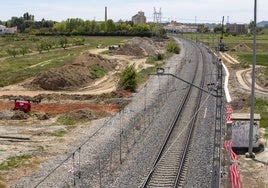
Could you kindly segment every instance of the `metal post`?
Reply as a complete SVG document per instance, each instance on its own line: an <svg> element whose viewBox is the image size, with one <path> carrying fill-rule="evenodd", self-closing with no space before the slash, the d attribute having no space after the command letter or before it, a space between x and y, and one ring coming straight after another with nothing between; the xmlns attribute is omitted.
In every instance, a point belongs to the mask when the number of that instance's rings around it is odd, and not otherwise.
<svg viewBox="0 0 268 188"><path fill-rule="evenodd" d="M249 146L248 150L249 156L250 158L254 158L253 149L253 132L254 120L254 116L255 96L255 74L256 56L256 26L257 4L257 0L254 0L254 27L253 32L254 36L253 41L253 54L252 71L252 77L251 94L251 104L250 117L250 121L249 138Z"/></svg>
<svg viewBox="0 0 268 188"><path fill-rule="evenodd" d="M120 137L119 150L120 154L119 158L120 160L120 164L122 164L122 124L121 126L122 122L121 113L121 110L119 114L120 118Z"/></svg>
<svg viewBox="0 0 268 188"><path fill-rule="evenodd" d="M101 167L101 160L99 157L99 162L98 166L99 170L99 187L101 188L102 186L102 180Z"/></svg>

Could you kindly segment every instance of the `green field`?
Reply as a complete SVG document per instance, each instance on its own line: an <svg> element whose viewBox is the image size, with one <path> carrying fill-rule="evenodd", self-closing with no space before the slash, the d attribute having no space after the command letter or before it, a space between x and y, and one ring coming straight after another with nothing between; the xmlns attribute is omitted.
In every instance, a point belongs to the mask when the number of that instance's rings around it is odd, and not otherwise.
<svg viewBox="0 0 268 188"><path fill-rule="evenodd" d="M67 49L65 49L60 46L59 41L61 37L42 37L22 35L16 36L4 36L0 37L0 87L1 87L20 82L28 78L36 75L43 71L48 70L52 68L60 67L72 61L75 57L84 52L90 49L96 48L100 44L103 46L107 46L117 44L124 42L129 38L125 37L83 37L84 43L79 45L75 45L74 42L77 38L82 38L80 37L68 37ZM14 57L7 52L10 49L14 49L18 51L23 48L27 48L28 52L24 55L18 54ZM40 53L38 50L38 46L44 41L49 41L52 45L49 50L44 50Z"/></svg>
<svg viewBox="0 0 268 188"><path fill-rule="evenodd" d="M253 48L253 35L239 35L235 36L231 35L224 35L223 38L222 42L227 46L229 50L228 53L238 58L243 64L248 66L248 65L252 64L252 51L248 51L240 50L236 51L234 50L237 46L241 45L246 46L250 49L252 50ZM268 35L257 35L256 40L257 45L256 46L257 57L256 61L257 65L262 65L267 67L268 65ZM214 49L217 48L218 43L220 39L221 34L183 34L184 37L186 37L203 42L204 43Z"/></svg>
<svg viewBox="0 0 268 188"><path fill-rule="evenodd" d="M253 58L253 51L252 53L253 45L253 35L239 35L235 36L229 35L224 35L222 42L229 48L228 53L233 56L237 58L241 63L240 67L248 67L252 64ZM264 74L267 78L268 76L268 34L262 35L256 35L256 64L261 65L266 67ZM204 43L214 49L216 49L221 35L219 34L183 34L183 36L194 40L200 41ZM256 99L256 113L260 113L262 118L260 123L261 127L268 128L268 119L267 114L268 104L267 100ZM247 47L247 51L243 48L241 47ZM233 50L237 48L239 50ZM247 105L250 106L250 104Z"/></svg>

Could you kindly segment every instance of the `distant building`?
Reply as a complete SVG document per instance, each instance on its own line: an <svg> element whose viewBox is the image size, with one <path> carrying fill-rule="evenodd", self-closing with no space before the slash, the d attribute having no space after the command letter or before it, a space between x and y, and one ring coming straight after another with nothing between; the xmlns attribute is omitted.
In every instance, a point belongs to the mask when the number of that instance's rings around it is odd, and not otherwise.
<svg viewBox="0 0 268 188"><path fill-rule="evenodd" d="M0 25L0 34L13 34L17 32L17 26L15 27L7 28L6 26Z"/></svg>
<svg viewBox="0 0 268 188"><path fill-rule="evenodd" d="M165 28L167 32L184 33L194 33L198 31L202 25L188 24L184 24L178 23L175 21L171 21L171 23L163 27Z"/></svg>
<svg viewBox="0 0 268 188"><path fill-rule="evenodd" d="M228 24L229 33L232 34L245 34L246 32L246 28L245 24Z"/></svg>
<svg viewBox="0 0 268 188"><path fill-rule="evenodd" d="M134 24L142 24L146 23L146 18L144 14L144 12L140 11L139 10L138 14L134 15L132 18L132 20Z"/></svg>

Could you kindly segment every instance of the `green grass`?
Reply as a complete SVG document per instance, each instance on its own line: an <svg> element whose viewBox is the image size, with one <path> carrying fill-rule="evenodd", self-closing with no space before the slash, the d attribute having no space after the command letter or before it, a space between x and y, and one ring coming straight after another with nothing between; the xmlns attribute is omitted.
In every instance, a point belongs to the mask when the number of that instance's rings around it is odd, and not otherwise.
<svg viewBox="0 0 268 188"><path fill-rule="evenodd" d="M259 113L261 116L260 127L267 128L268 128L268 101L267 101L260 99L256 99L256 105L255 110L256 112L254 113Z"/></svg>
<svg viewBox="0 0 268 188"><path fill-rule="evenodd" d="M92 65L88 67L90 71L90 73L89 77L92 79L100 78L104 76L104 75L108 72L101 67L96 65Z"/></svg>
<svg viewBox="0 0 268 188"><path fill-rule="evenodd" d="M268 135L268 127L266 127L265 132L263 136L266 140L267 143Z"/></svg>
<svg viewBox="0 0 268 188"><path fill-rule="evenodd" d="M253 55L249 53L235 53L236 57L237 55L239 59L242 63L245 63L249 65L253 64L252 63L253 57ZM256 57L256 64L259 65L268 66L268 54L258 54Z"/></svg>
<svg viewBox="0 0 268 188"><path fill-rule="evenodd" d="M149 77L149 74L155 73L156 69L155 67L150 67L145 69L144 69L139 72L138 72L137 76L137 80L139 85L147 81Z"/></svg>
<svg viewBox="0 0 268 188"><path fill-rule="evenodd" d="M138 84L141 84L147 81L149 77L150 74L156 73L157 68L161 67L165 64L164 60L167 56L167 54L158 54L155 56L147 58L146 63L149 64L154 65L151 67L149 67L145 69L143 69L137 74Z"/></svg>
<svg viewBox="0 0 268 188"><path fill-rule="evenodd" d="M77 120L74 119L66 115L64 115L60 116L57 120L58 123L65 125L73 125L77 123Z"/></svg>
<svg viewBox="0 0 268 188"><path fill-rule="evenodd" d="M62 137L68 132L64 130L60 130L62 131L58 131L56 132L51 134L51 136L60 137Z"/></svg>
<svg viewBox="0 0 268 188"><path fill-rule="evenodd" d="M232 49L237 45L243 43L245 44L252 49L253 43L253 35L239 35L235 36L229 35L224 35L222 40L225 45L231 50ZM208 45L213 48L217 47L221 35L219 34L207 33L209 34L201 34L197 33L199 34L183 34L184 37L191 38L191 39L200 41ZM260 53L268 53L268 34L264 34L266 35L257 35L256 40L257 46L256 44L257 52Z"/></svg>
<svg viewBox="0 0 268 188"><path fill-rule="evenodd" d="M24 154L24 155L17 156L15 157L11 157L6 160L0 164L0 171L4 171L19 167L25 165L26 165L26 161L31 158L31 155Z"/></svg>
<svg viewBox="0 0 268 188"><path fill-rule="evenodd" d="M125 41L130 38L124 37L85 37L85 45L69 47L65 50L57 46L53 49L48 52L44 50L41 54L36 51L36 47L40 42L42 40L58 41L60 37L38 37L37 41L30 40L30 37L24 36L26 37L21 36L20 39L16 40L6 39L6 37L0 37L0 63L1 67L0 72L0 87L6 86L20 82L28 78L35 76L44 71L54 68L60 67L66 64L71 62L75 57L84 52L90 49L95 48L99 44L106 46L113 44L118 44ZM23 56L21 55L15 57L8 56L6 50L12 47L19 47L22 46L27 46L33 53L27 54ZM67 40L72 41L72 36Z"/></svg>
<svg viewBox="0 0 268 188"><path fill-rule="evenodd" d="M223 43L224 43L229 47L230 51L227 53L229 53L233 56L238 58L241 63L241 65L234 65L233 68L237 68L235 67L238 66L245 68L252 64L252 51L248 52L238 52L230 50L236 46L242 43L245 44L252 49L253 43L253 35L239 35L235 36L229 35L224 35L223 39ZM257 65L261 65L266 67L265 69L264 75L268 77L268 34L258 34L256 38L256 63ZM256 99L255 112L255 113L259 113L261 116L260 126L266 128L268 128L268 100ZM196 39L205 43L214 49L217 45L219 40L220 34L184 34L184 36L189 38Z"/></svg>

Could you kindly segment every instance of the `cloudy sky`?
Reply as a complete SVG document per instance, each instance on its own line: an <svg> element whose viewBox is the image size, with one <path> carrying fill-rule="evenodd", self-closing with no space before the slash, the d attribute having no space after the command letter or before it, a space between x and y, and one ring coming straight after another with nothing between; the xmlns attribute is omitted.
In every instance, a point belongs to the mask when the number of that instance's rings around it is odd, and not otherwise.
<svg viewBox="0 0 268 188"><path fill-rule="evenodd" d="M92 20L94 19L98 21L104 20L104 7L107 6L108 10L108 19L112 19L117 22L119 19L126 20L131 20L131 17L139 11L144 11L148 21L152 21L153 19L154 7L158 13L161 7L162 21L177 20L175 21L187 23L190 22L195 23L195 19L197 23L211 22L220 23L223 15L226 23L228 17L230 23L248 23L253 20L254 6L254 0L99 0L92 1L94 0L1 0L1 9L0 20L5 21L9 19L13 16L20 17L27 12L35 16L35 20L40 20L43 18L47 20L61 21L70 18L81 18L85 20ZM257 21L268 20L268 0L257 0Z"/></svg>

